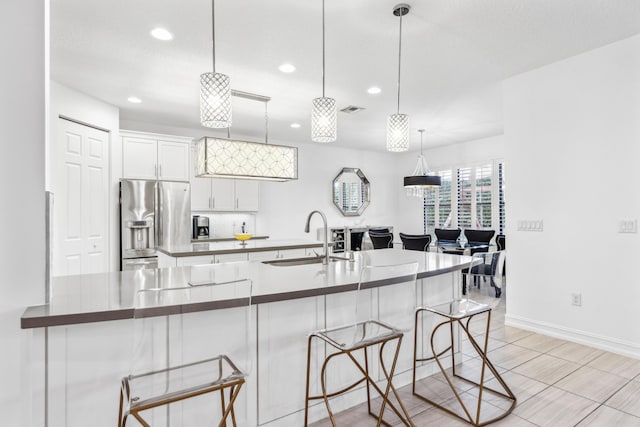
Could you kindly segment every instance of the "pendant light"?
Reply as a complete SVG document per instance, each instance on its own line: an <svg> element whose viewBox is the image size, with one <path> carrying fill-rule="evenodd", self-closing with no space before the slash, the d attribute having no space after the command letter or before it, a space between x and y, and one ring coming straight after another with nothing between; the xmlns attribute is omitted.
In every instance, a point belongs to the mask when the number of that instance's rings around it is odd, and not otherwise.
<svg viewBox="0 0 640 427"><path fill-rule="evenodd" d="M407 195L423 198L427 197L427 192L433 187L441 185L441 177L433 174L429 169L423 154L423 135L424 129L419 129L420 135L420 153L416 167L412 175L404 177L404 186Z"/></svg>
<svg viewBox="0 0 640 427"><path fill-rule="evenodd" d="M322 0L322 97L313 99L312 104L311 127L311 137L312 141L322 143L334 142L337 138L337 109L335 99L331 98L325 97L325 13L324 0Z"/></svg>
<svg viewBox="0 0 640 427"><path fill-rule="evenodd" d="M405 114L400 114L400 99L401 77L401 52L402 30L402 16L409 14L410 6L407 4L397 4L393 10L393 15L400 17L399 46L398 73L398 79L397 86L398 90L397 99L397 113L389 116L387 120L387 150L393 152L398 152L407 151L409 147L409 116Z"/></svg>
<svg viewBox="0 0 640 427"><path fill-rule="evenodd" d="M200 74L200 117L202 125L211 128L226 128L230 127L232 123L231 92L230 80L229 76L216 72L215 65L215 0L212 0L212 40L213 44L212 53L212 62L213 68L212 72Z"/></svg>

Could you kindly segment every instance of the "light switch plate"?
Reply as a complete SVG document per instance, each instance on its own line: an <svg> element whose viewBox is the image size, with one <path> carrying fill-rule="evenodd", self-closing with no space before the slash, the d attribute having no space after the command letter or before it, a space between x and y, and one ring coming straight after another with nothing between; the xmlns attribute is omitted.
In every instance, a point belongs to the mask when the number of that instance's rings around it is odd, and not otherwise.
<svg viewBox="0 0 640 427"><path fill-rule="evenodd" d="M533 231L542 232L543 230L543 220L519 220L517 224L518 226L518 231Z"/></svg>
<svg viewBox="0 0 640 427"><path fill-rule="evenodd" d="M637 219L622 219L619 221L619 225L618 232L621 233L637 233Z"/></svg>

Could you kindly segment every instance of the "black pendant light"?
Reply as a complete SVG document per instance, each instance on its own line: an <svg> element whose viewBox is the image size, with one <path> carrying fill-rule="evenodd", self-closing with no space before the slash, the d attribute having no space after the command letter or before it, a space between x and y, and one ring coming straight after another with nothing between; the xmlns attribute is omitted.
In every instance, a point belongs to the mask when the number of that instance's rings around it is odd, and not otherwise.
<svg viewBox="0 0 640 427"><path fill-rule="evenodd" d="M420 134L421 148L416 167L412 175L404 177L404 185L407 195L423 198L427 196L427 191L433 187L441 185L441 177L437 175L433 175L429 169L423 154L423 140L422 140L424 129L419 129Z"/></svg>

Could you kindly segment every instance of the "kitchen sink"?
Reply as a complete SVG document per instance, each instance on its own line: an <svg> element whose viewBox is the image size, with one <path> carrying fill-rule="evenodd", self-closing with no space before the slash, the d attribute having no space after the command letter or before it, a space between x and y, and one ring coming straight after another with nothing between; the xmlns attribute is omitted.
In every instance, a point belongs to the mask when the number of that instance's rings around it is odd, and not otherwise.
<svg viewBox="0 0 640 427"><path fill-rule="evenodd" d="M325 257L304 257L302 258L297 258L279 259L264 261L262 263L271 265L276 266L294 266L312 264L321 264ZM344 260L348 260L348 258L339 257L331 256L330 261Z"/></svg>

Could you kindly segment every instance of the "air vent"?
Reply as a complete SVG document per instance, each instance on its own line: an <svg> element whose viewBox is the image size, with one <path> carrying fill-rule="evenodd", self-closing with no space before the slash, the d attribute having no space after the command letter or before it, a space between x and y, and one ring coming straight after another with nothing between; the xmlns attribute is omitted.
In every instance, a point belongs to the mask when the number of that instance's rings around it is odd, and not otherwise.
<svg viewBox="0 0 640 427"><path fill-rule="evenodd" d="M366 109L363 107L359 107L350 105L340 110L342 112L349 114L354 114Z"/></svg>

